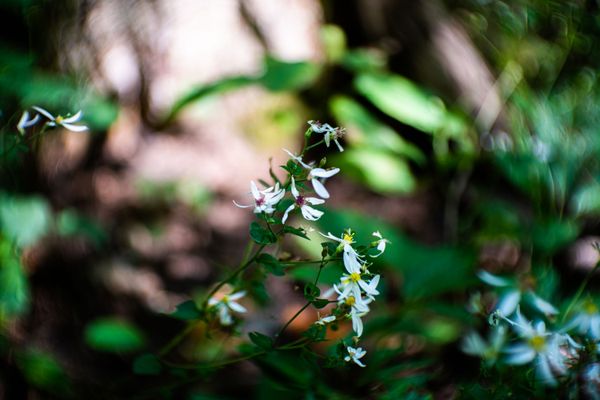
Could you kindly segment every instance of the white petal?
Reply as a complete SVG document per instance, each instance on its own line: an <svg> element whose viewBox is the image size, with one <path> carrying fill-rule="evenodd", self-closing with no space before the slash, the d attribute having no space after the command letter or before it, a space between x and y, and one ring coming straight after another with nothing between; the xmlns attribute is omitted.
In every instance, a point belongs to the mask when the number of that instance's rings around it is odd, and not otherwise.
<svg viewBox="0 0 600 400"><path fill-rule="evenodd" d="M536 374L541 381L548 385L552 386L556 386L556 380L553 375L547 358L542 356L538 358L536 369Z"/></svg>
<svg viewBox="0 0 600 400"><path fill-rule="evenodd" d="M329 193L326 189L325 186L317 179L315 178L311 180L312 185L314 190L317 194L319 196L322 198L327 199L330 197Z"/></svg>
<svg viewBox="0 0 600 400"><path fill-rule="evenodd" d="M304 200L308 203L312 205L319 205L325 203L325 200L313 197L306 197Z"/></svg>
<svg viewBox="0 0 600 400"><path fill-rule="evenodd" d="M239 313L243 313L247 312L247 309L236 302L231 301L227 303L228 307L235 311Z"/></svg>
<svg viewBox="0 0 600 400"><path fill-rule="evenodd" d="M375 232L374 233L373 231L372 236L374 236L380 239L384 239L383 238L382 234L378 231Z"/></svg>
<svg viewBox="0 0 600 400"><path fill-rule="evenodd" d="M356 334L356 336L360 337L362 335L363 331L363 324L361 318L356 314L358 313L352 313L352 328Z"/></svg>
<svg viewBox="0 0 600 400"><path fill-rule="evenodd" d="M292 204L285 210L282 220L282 224L285 224L286 220L287 222L289 212L290 212L294 209L295 205L293 204Z"/></svg>
<svg viewBox="0 0 600 400"><path fill-rule="evenodd" d="M304 218L311 221L315 221L319 219L324 213L323 211L320 211L306 205L305 205L301 207L301 211Z"/></svg>
<svg viewBox="0 0 600 400"><path fill-rule="evenodd" d="M480 335L476 332L471 332L465 336L463 340L461 345L461 349L464 353L476 356L480 356L484 355L487 349L486 344Z"/></svg>
<svg viewBox="0 0 600 400"><path fill-rule="evenodd" d="M62 123L61 125L65 128L71 131L76 132L82 132L88 130L87 126L81 125L74 125L67 123Z"/></svg>
<svg viewBox="0 0 600 400"><path fill-rule="evenodd" d="M533 360L536 354L534 350L528 347L522 351L515 352L506 358L505 361L507 364L511 364L518 365L525 364Z"/></svg>
<svg viewBox="0 0 600 400"><path fill-rule="evenodd" d="M540 311L545 314L549 315L553 315L558 314L558 310L551 304L538 296L532 292L529 292L530 296L531 296L533 305Z"/></svg>
<svg viewBox="0 0 600 400"><path fill-rule="evenodd" d="M298 198L300 196L299 192L296 187L294 177L292 177L291 180L291 191L294 198Z"/></svg>
<svg viewBox="0 0 600 400"><path fill-rule="evenodd" d="M53 120L56 118L46 110L40 107L36 106L32 106L32 108L38 112L43 115L50 120L54 121Z"/></svg>
<svg viewBox="0 0 600 400"><path fill-rule="evenodd" d="M246 295L246 291L240 291L235 293L234 293L228 296L229 299L234 301L239 299L245 296Z"/></svg>
<svg viewBox="0 0 600 400"><path fill-rule="evenodd" d="M338 148L339 151L342 152L344 151L343 147L340 144L337 139L334 139L334 142Z"/></svg>
<svg viewBox="0 0 600 400"><path fill-rule="evenodd" d="M481 270L477 272L477 276L484 282L492 286L498 287L502 287L511 286L511 282L508 280L504 278L499 277L488 272L484 270Z"/></svg>
<svg viewBox="0 0 600 400"><path fill-rule="evenodd" d="M77 121L81 118L82 114L82 111L80 110L74 115L70 117L63 119L63 123L72 123Z"/></svg>
<svg viewBox="0 0 600 400"><path fill-rule="evenodd" d="M339 168L335 168L327 170L326 170L322 168L315 168L311 170L310 175L314 177L324 178L328 178L333 176L339 172L340 170Z"/></svg>
<svg viewBox="0 0 600 400"><path fill-rule="evenodd" d="M349 252L344 252L343 255L343 262L346 269L350 274L356 272L360 272L361 266L356 256L353 254Z"/></svg>
<svg viewBox="0 0 600 400"><path fill-rule="evenodd" d="M234 200L233 201L234 205L235 205L240 208L247 208L254 207L254 205L242 205L238 203Z"/></svg>
<svg viewBox="0 0 600 400"><path fill-rule="evenodd" d="M600 316L594 315L596 316L591 317L590 323L590 327L589 331L591 337L596 340L600 339Z"/></svg>
<svg viewBox="0 0 600 400"><path fill-rule="evenodd" d="M262 197L254 181L252 181L250 182L251 192L252 194L255 199L259 199Z"/></svg>
<svg viewBox="0 0 600 400"><path fill-rule="evenodd" d="M500 312L503 316L510 316L516 309L520 301L521 297L521 293L517 290L513 290L504 294L499 301L498 307L497 307Z"/></svg>

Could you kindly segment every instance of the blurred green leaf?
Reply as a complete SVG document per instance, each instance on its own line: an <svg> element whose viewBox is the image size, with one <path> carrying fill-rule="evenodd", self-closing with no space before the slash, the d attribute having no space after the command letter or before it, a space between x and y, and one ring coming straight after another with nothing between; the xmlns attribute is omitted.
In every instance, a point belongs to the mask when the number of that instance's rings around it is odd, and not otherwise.
<svg viewBox="0 0 600 400"><path fill-rule="evenodd" d="M531 234L532 241L536 249L546 254L552 254L559 250L574 240L577 236L579 232L579 227L574 221L554 219L550 219L551 220L538 221L534 223Z"/></svg>
<svg viewBox="0 0 600 400"><path fill-rule="evenodd" d="M0 228L5 235L16 242L20 246L25 246L33 244L43 235L47 232L50 225L51 217L50 208L45 199L40 197L14 197L4 194L0 194Z"/></svg>
<svg viewBox="0 0 600 400"><path fill-rule="evenodd" d="M348 97L342 96L335 96L330 101L329 105L332 113L338 122L340 126L344 126L349 132L347 136L347 141L351 142L354 146L366 147L370 147L383 150L388 150L402 156L405 156L419 163L425 163L425 156L417 147L407 142L396 132L393 129L379 121L359 103Z"/></svg>
<svg viewBox="0 0 600 400"><path fill-rule="evenodd" d="M357 76L354 82L355 88L383 112L403 123L428 133L443 133L447 137L458 136L467 132L466 126L463 120L449 112L439 98L429 94L411 81L401 76L379 73L364 73Z"/></svg>
<svg viewBox="0 0 600 400"><path fill-rule="evenodd" d="M265 335L258 332L250 332L249 335L250 340L261 349L264 350L268 351L272 349L273 347L273 339Z"/></svg>
<svg viewBox="0 0 600 400"><path fill-rule="evenodd" d="M127 322L112 318L103 318L94 321L87 325L85 332L85 338L88 345L96 350L110 352L131 352L140 349L145 343L144 335L134 326Z"/></svg>
<svg viewBox="0 0 600 400"><path fill-rule="evenodd" d="M412 192L416 187L416 181L411 172L408 164L402 157L390 153L384 150L379 150L367 147L349 149L335 157L335 163L352 179L360 183L365 185L372 190L380 193L393 194L402 194Z"/></svg>
<svg viewBox="0 0 600 400"><path fill-rule="evenodd" d="M275 235L268 230L259 225L257 222L252 222L250 225L250 236L256 243L261 244L268 244L275 243L277 239L276 239Z"/></svg>
<svg viewBox="0 0 600 400"><path fill-rule="evenodd" d="M264 266L267 271L272 274L278 276L283 276L285 273L283 268L279 260L269 254L263 253L257 257L256 262Z"/></svg>
<svg viewBox="0 0 600 400"><path fill-rule="evenodd" d="M295 228L288 225L283 226L283 232L291 234L305 239L310 240L306 234L305 230L302 228ZM287 208L287 207L288 206L284 207Z"/></svg>
<svg viewBox="0 0 600 400"><path fill-rule="evenodd" d="M591 183L580 187L575 193L571 199L570 208L578 215L600 215L600 184L595 181Z"/></svg>
<svg viewBox="0 0 600 400"><path fill-rule="evenodd" d="M16 359L17 364L28 382L33 386L62 397L70 397L71 391L71 385L69 377L61 366L50 353L34 349L28 349L23 352L17 354Z"/></svg>
<svg viewBox="0 0 600 400"><path fill-rule="evenodd" d="M170 314L171 317L183 320L194 320L199 319L201 315L196 304L193 300L189 300L179 304L174 312Z"/></svg>
<svg viewBox="0 0 600 400"><path fill-rule="evenodd" d="M133 370L135 374L142 375L160 375L162 370L162 366L158 358L153 354L148 354L139 355L134 361L133 364Z"/></svg>
<svg viewBox="0 0 600 400"><path fill-rule="evenodd" d="M24 273L17 250L8 241L0 239L0 320L6 317L11 317L19 315L27 311L29 304L29 289L28 282Z"/></svg>
<svg viewBox="0 0 600 400"><path fill-rule="evenodd" d="M386 55L383 51L379 51L374 49L353 49L346 52L340 63L347 69L353 72L375 72L383 70L387 64Z"/></svg>
<svg viewBox="0 0 600 400"><path fill-rule="evenodd" d="M309 62L285 62L269 56L265 57L265 74L257 80L268 89L272 91L291 91L303 89L315 81L319 75L321 68L317 64Z"/></svg>
<svg viewBox="0 0 600 400"><path fill-rule="evenodd" d="M329 61L335 62L341 59L344 55L346 51L346 35L342 28L336 25L329 24L322 27L320 33L321 38L326 56Z"/></svg>
<svg viewBox="0 0 600 400"><path fill-rule="evenodd" d="M89 239L97 248L107 241L106 233L100 225L91 219L81 216L73 209L66 209L58 214L56 221L56 225L57 231L60 235L67 236L81 235Z"/></svg>

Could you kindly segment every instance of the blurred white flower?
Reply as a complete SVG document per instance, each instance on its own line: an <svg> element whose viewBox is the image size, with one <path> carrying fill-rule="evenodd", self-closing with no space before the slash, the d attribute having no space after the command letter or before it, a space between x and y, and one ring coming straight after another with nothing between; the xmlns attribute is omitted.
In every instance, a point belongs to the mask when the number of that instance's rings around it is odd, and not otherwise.
<svg viewBox="0 0 600 400"><path fill-rule="evenodd" d="M498 358L502 349L502 348L506 341L507 328L504 326L499 326L493 328L489 334L489 343L484 340L479 333L473 331L467 334L462 341L461 348L464 353L483 358L488 365L492 365Z"/></svg>
<svg viewBox="0 0 600 400"><path fill-rule="evenodd" d="M325 317L321 317L316 321L313 323L317 325L323 326L332 322L336 320L336 317L333 315L332 315Z"/></svg>
<svg viewBox="0 0 600 400"><path fill-rule="evenodd" d="M379 231L377 231L371 234L379 239L374 242L374 244L379 252L378 254L370 256L373 257L378 257L384 253L387 245L390 241L384 238L383 237Z"/></svg>
<svg viewBox="0 0 600 400"><path fill-rule="evenodd" d="M590 400L600 400L600 363L592 363L585 367L582 375L583 381L583 390Z"/></svg>
<svg viewBox="0 0 600 400"><path fill-rule="evenodd" d="M228 294L229 295L215 295L209 299L208 304L210 307L214 307L217 311L221 324L226 326L232 324L233 320L231 316L230 310L240 313L244 313L248 310L235 301L245 296L246 292L241 290L240 292Z"/></svg>
<svg viewBox="0 0 600 400"><path fill-rule="evenodd" d="M563 330L566 331L576 328L579 333L584 335L586 334L595 341L600 340L600 311L594 302L589 299L582 305L580 312L567 324Z"/></svg>
<svg viewBox="0 0 600 400"><path fill-rule="evenodd" d="M290 212L296 207L300 208L303 218L310 221L315 221L319 219L324 213L324 212L313 208L309 205L319 205L324 203L325 201L321 199L313 197L305 197L301 195L295 185L295 181L292 176L291 183L291 191L293 196L295 200L293 204L288 207L285 211L282 220L283 225L286 221Z"/></svg>
<svg viewBox="0 0 600 400"><path fill-rule="evenodd" d="M307 176L307 180L310 180L314 190L320 197L327 200L330 196L324 185L321 180L322 179L330 178L339 172L341 170L337 168L328 169L328 170L321 168L314 168L310 165L303 162L301 157L295 155L286 149L283 149L291 158L300 164L304 168L310 170Z"/></svg>
<svg viewBox="0 0 600 400"><path fill-rule="evenodd" d="M314 133L323 133L326 147L330 147L330 142L333 140L337 147L340 152L343 152L344 150L338 141L344 134L345 130L342 128L337 127L333 127L326 123L321 123L318 121L311 120L307 122Z"/></svg>
<svg viewBox="0 0 600 400"><path fill-rule="evenodd" d="M558 314L558 309L548 302L537 295L530 289L523 289L519 286L518 282L497 276L483 270L479 270L477 275L481 280L489 285L500 288L500 295L496 309L497 308L503 316L510 316L516 311L521 301L523 300L542 313L546 315L554 315Z"/></svg>
<svg viewBox="0 0 600 400"><path fill-rule="evenodd" d="M24 111L20 119L17 124L17 129L19 133L24 134L26 129L36 124L40 119L40 118L39 114L36 114L33 118L29 119L29 113L28 111Z"/></svg>
<svg viewBox="0 0 600 400"><path fill-rule="evenodd" d="M351 246L354 242L354 233L350 230L348 230L343 233L341 238L336 237L329 232L325 235L325 234L318 232L323 236L329 239L339 242L338 251L343 251L343 262L345 267L347 271L351 274L355 272L361 272L362 261L355 249Z"/></svg>
<svg viewBox="0 0 600 400"><path fill-rule="evenodd" d="M355 363L361 367L365 367L366 365L361 362L360 360L366 353L366 351L359 347L360 348L355 348L348 346L347 349L348 355L343 359L347 362L351 361Z"/></svg>
<svg viewBox="0 0 600 400"><path fill-rule="evenodd" d="M251 193L254 199L254 204L248 205L242 205L234 201L233 202L237 207L246 208L254 207L254 213L258 214L263 212L267 214L272 214L275 210L274 206L285 196L285 189L280 189L278 182L274 187L270 187L261 191L257 187L253 180L251 182Z"/></svg>
<svg viewBox="0 0 600 400"><path fill-rule="evenodd" d="M81 119L82 115L82 110L78 111L75 115L68 117L64 117L58 114L55 118L50 112L42 108L37 106L33 106L32 108L42 115L48 119L47 126L52 127L61 126L71 131L76 132L81 132L87 130L87 126L81 125L73 125Z"/></svg>

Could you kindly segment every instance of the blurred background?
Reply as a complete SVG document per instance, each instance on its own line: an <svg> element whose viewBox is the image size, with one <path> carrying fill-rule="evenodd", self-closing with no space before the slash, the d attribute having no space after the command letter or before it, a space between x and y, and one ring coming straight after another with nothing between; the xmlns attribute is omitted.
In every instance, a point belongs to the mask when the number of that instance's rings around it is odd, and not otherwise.
<svg viewBox="0 0 600 400"><path fill-rule="evenodd" d="M480 286L473 272L479 268L531 277L528 284L553 301L567 295L599 260L590 245L597 237L600 206L598 75L600 22L597 1L495 0L170 0L3 0L0 6L0 168L0 397L9 399L134 397L203 399L216 398L454 398L461 384L478 380L478 363L461 354L456 345L467 328L481 324L465 307ZM228 366L184 384L171 384L188 372L174 367L168 371L148 357L182 329L190 317L179 305L202 295L242 259L253 214L231 204L246 198L250 180L267 179L270 165L276 168L288 159L282 148L298 150L309 119L347 128L343 153L314 149L310 159L326 158L343 172L329 181L327 213L314 228L335 233L351 226L366 241L373 230L381 230L393 244L377 265L383 275L383 297L366 323L366 346L371 352L368 369L329 370L324 376L284 355ZM198 326L174 353L179 362L205 362L233 356L249 330L272 334L304 304L300 283L313 278L314 270L302 267L275 278L257 269L248 277L246 306L250 309L239 336ZM87 134L58 129L29 142L15 130L22 111L35 104L61 116L83 109ZM291 325L288 335L293 339L316 319L316 310L309 310ZM320 254L317 246L291 241L284 250L301 257ZM335 283L336 274L328 274L322 283ZM475 399L478 389L467 386Z"/></svg>

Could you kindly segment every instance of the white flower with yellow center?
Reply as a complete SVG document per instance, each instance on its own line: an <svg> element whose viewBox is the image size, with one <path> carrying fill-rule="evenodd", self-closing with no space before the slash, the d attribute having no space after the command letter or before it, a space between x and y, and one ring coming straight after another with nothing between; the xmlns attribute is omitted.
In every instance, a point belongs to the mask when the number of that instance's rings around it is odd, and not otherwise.
<svg viewBox="0 0 600 400"><path fill-rule="evenodd" d="M600 340L600 311L595 303L589 298L581 307L580 312L568 323L564 329L566 331L576 328L579 333L584 335L587 334L591 338L595 340Z"/></svg>
<svg viewBox="0 0 600 400"><path fill-rule="evenodd" d="M334 288L339 295L338 300L343 300L351 295L357 298L361 298L363 290L367 297L368 298L372 299L380 293L376 289L380 279L380 275L376 275L369 281L363 280L363 275L359 272L354 272L350 274L344 274L341 279L341 286L334 285Z"/></svg>
<svg viewBox="0 0 600 400"><path fill-rule="evenodd" d="M306 197L302 196L296 187L294 178L292 176L291 183L291 191L294 198L294 203L287 208L284 213L282 220L282 224L285 224L286 221L290 212L294 210L294 208L300 208L303 218L310 221L316 221L325 213L310 206L312 205L319 205L324 203L325 201L321 199L313 197Z"/></svg>
<svg viewBox="0 0 600 400"><path fill-rule="evenodd" d="M355 348L348 346L347 349L348 355L343 359L347 362L351 361L360 366L360 367L364 367L367 366L360 361L360 360L366 353L366 351L359 347L360 348Z"/></svg>
<svg viewBox="0 0 600 400"><path fill-rule="evenodd" d="M274 212L276 208L274 208L285 195L285 190L279 188L279 182L274 187L270 187L263 190L259 190L253 180L250 184L251 188L251 193L254 200L254 204L244 205L237 203L234 199L233 203L240 208L249 208L254 207L254 213L259 214L261 213L270 214Z"/></svg>
<svg viewBox="0 0 600 400"><path fill-rule="evenodd" d="M31 107L49 120L46 124L48 127L52 127L61 126L71 131L76 132L80 132L88 130L87 126L81 125L73 125L81 119L82 115L82 110L78 111L75 115L71 116L64 117L60 115L56 116L56 117L46 110L42 108L37 106Z"/></svg>
<svg viewBox="0 0 600 400"><path fill-rule="evenodd" d="M374 258L381 256L384 253L386 249L386 245L390 243L389 240L385 239L379 231L375 231L372 235L379 239L372 243L380 253L370 256Z"/></svg>
<svg viewBox="0 0 600 400"><path fill-rule="evenodd" d="M346 269L350 274L356 272L361 272L362 261L355 249L351 246L354 242L354 233L350 230L348 230L343 233L341 239L335 236L328 232L327 235L320 233L323 236L329 239L339 242L338 251L343 251L343 262Z"/></svg>
<svg viewBox="0 0 600 400"><path fill-rule="evenodd" d="M36 124L40 119L40 118L39 114L36 114L33 118L29 119L29 113L28 111L24 111L20 119L17 124L17 129L20 134L24 134L26 129Z"/></svg>
<svg viewBox="0 0 600 400"><path fill-rule="evenodd" d="M225 326L233 324L233 320L230 311L234 311L239 313L243 313L247 312L246 308L235 301L245 296L246 292L244 291L223 295L221 294L217 294L210 298L208 302L209 307L214 307L218 314L221 324Z"/></svg>
<svg viewBox="0 0 600 400"><path fill-rule="evenodd" d="M301 156L297 156L285 149L283 149L292 159L300 164L304 168L310 170L307 176L307 180L310 180L314 190L321 198L326 199L330 197L329 193L322 182L323 179L330 178L336 174L341 170L338 168L327 169L319 168L315 168L311 165L304 163Z"/></svg>
<svg viewBox="0 0 600 400"><path fill-rule="evenodd" d="M336 320L336 316L332 315L324 317L319 317L319 319L313 323L316 325L324 326Z"/></svg>

